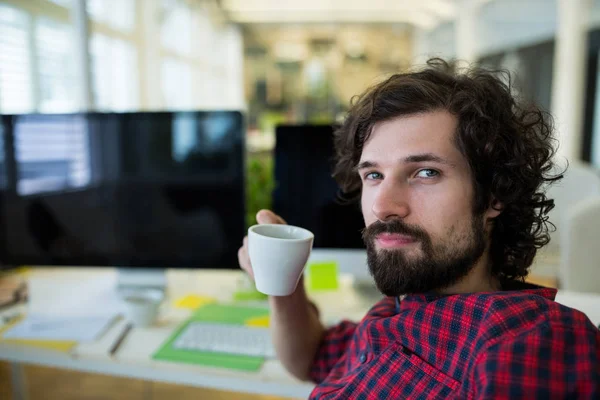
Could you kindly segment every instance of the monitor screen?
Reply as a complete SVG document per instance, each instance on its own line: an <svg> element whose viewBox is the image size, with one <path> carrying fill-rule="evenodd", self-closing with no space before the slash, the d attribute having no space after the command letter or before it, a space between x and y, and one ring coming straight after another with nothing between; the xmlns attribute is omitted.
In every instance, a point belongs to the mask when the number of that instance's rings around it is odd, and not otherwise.
<svg viewBox="0 0 600 400"><path fill-rule="evenodd" d="M0 115L0 208L3 205L6 193L6 189L8 184L7 161L5 146L7 142L6 138L9 131L9 122L10 120L8 116ZM0 260L0 271L11 267L10 265L6 264ZM4 223L2 214L0 211L0 227L4 226ZM3 234L0 234L0 248L3 241Z"/></svg>
<svg viewBox="0 0 600 400"><path fill-rule="evenodd" d="M14 186L8 188L2 207L2 261L10 264L182 268L238 268L237 251L245 234L244 185L244 123L240 112L215 111L202 112L93 113L60 115L23 115L11 117L12 150L15 168Z"/></svg>
<svg viewBox="0 0 600 400"><path fill-rule="evenodd" d="M275 189L273 195L273 209L290 224L300 226L310 230L315 234L314 247L333 249L364 249L361 231L365 226L359 204L342 204L338 199L339 187L332 177L334 149L333 144L333 127L329 125L283 125L276 128L275 159Z"/></svg>

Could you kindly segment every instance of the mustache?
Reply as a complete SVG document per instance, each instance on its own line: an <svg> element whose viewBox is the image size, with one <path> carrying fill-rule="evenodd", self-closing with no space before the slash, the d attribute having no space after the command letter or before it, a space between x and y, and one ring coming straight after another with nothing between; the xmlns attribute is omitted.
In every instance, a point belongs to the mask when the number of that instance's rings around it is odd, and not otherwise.
<svg viewBox="0 0 600 400"><path fill-rule="evenodd" d="M399 219L393 219L389 221L377 221L364 228L361 233L365 243L369 243L373 241L375 237L383 233L400 234L400 235L409 236L417 240L423 241L428 240L429 236L423 229L415 225L408 224Z"/></svg>

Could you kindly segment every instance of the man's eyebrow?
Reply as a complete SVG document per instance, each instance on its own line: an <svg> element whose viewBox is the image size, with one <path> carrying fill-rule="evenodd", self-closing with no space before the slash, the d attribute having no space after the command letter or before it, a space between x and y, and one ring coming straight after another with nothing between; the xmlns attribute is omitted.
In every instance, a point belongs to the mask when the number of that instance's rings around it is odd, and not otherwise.
<svg viewBox="0 0 600 400"><path fill-rule="evenodd" d="M400 160L400 162L407 164L411 163L430 162L447 165L452 167L456 166L453 163L436 155L432 153L424 153L420 154L416 154L408 156ZM355 168L356 172L363 169L373 168L377 168L379 165L375 162L367 160L359 163Z"/></svg>
<svg viewBox="0 0 600 400"><path fill-rule="evenodd" d="M364 169L373 168L377 168L378 166L379 165L375 162L367 161L363 161L356 166L355 169L357 171Z"/></svg>
<svg viewBox="0 0 600 400"><path fill-rule="evenodd" d="M453 163L436 155L432 153L423 153L421 154L417 154L408 156L400 160L404 163L433 162L448 165L454 167Z"/></svg>

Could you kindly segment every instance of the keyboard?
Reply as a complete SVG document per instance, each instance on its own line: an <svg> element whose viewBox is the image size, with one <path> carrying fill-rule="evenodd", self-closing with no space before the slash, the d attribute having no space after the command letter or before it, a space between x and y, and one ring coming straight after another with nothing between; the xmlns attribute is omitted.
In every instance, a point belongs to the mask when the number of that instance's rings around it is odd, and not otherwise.
<svg viewBox="0 0 600 400"><path fill-rule="evenodd" d="M200 322L190 322L180 333L173 343L173 348L180 350L213 352L269 358L274 358L276 357L269 330L266 328L258 328L227 324Z"/></svg>

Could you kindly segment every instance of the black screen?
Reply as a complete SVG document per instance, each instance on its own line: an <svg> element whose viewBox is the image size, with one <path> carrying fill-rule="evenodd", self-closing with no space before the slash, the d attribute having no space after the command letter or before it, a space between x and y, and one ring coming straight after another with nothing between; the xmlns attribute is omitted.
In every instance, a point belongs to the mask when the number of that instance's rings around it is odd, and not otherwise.
<svg viewBox="0 0 600 400"><path fill-rule="evenodd" d="M2 208L3 232L3 261L10 264L59 265L182 268L237 268L237 251L245 233L244 186L244 124L240 112L209 112L103 113L56 115L24 115L11 117L10 131L13 145L6 147L13 152L15 171L14 185L8 188Z"/></svg>
<svg viewBox="0 0 600 400"><path fill-rule="evenodd" d="M7 161L7 152L4 147L7 146L7 139L10 129L10 118L0 114L0 209L2 208L5 202L7 185L8 185ZM4 248L5 244L4 238L5 234L2 229L5 225L4 216L2 212L0 212L0 252ZM9 265L4 263L3 260L0 260L0 270L12 267Z"/></svg>
<svg viewBox="0 0 600 400"><path fill-rule="evenodd" d="M303 227L312 231L315 235L314 248L350 249L365 248L360 234L364 224L359 204L342 204L338 198L339 187L332 177L334 148L333 147L333 127L326 125L299 125L295 126L278 126L276 130L275 161L275 174L276 186L273 196L273 210L283 217L289 224Z"/></svg>

